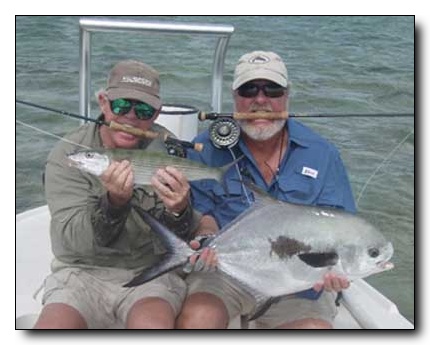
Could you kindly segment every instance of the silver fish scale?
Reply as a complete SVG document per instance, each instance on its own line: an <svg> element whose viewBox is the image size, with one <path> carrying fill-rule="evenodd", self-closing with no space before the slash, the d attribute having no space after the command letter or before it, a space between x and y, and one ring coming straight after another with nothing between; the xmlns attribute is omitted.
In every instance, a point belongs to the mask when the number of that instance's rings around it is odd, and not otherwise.
<svg viewBox="0 0 430 345"><path fill-rule="evenodd" d="M74 166L93 175L100 176L108 167L111 162L115 161L119 162L125 160L130 161L134 174L134 183L142 185L150 185L152 177L156 173L158 169L163 169L169 166L176 168L185 176L188 181L207 179L213 179L220 182L223 175L235 162L233 162L222 167L211 167L204 164L187 159L173 156L160 152L141 150L110 149L104 150L86 150L78 151L68 156Z"/></svg>
<svg viewBox="0 0 430 345"><path fill-rule="evenodd" d="M211 167L183 158L173 156L158 152L153 152L138 150L116 150L105 151L111 157L109 158L119 161L125 159L130 160L133 170L136 184L148 185L151 183L151 179L158 169L163 169L167 166L174 167L183 173L189 181L204 179L214 179L220 182L222 175L222 169Z"/></svg>
<svg viewBox="0 0 430 345"><path fill-rule="evenodd" d="M379 232L361 218L347 213L331 209L289 204L278 202L272 202L261 206L254 206L253 211L249 210L226 227L224 232L215 239L211 245L216 247L218 262L218 269L265 295L274 296L293 293L309 288L327 272L328 267L313 267L300 260L296 253L284 253L287 246L283 245L283 241L292 240L302 245L302 254L307 251L315 253L336 252L340 257L339 264L332 268L343 274L347 274L348 262L365 261L365 266L369 265L367 255L367 249L371 247L384 247L388 243ZM344 248L354 248L344 255L342 255Z"/></svg>
<svg viewBox="0 0 430 345"><path fill-rule="evenodd" d="M156 173L158 169L163 169L167 166L173 167L180 171L189 181L204 179L211 179L220 180L221 176L221 172L215 169L209 169L196 166L188 165L181 165L172 163L160 162L150 162L150 163L138 160L132 160L131 162L135 178L135 183L140 184L150 184L152 176Z"/></svg>

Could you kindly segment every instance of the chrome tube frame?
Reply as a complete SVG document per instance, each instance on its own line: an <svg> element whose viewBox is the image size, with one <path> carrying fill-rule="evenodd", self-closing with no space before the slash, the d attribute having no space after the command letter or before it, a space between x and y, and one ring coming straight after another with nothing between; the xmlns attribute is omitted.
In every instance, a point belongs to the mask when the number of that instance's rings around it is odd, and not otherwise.
<svg viewBox="0 0 430 345"><path fill-rule="evenodd" d="M234 27L230 25L206 24L185 23L163 22L151 22L129 21L113 19L85 18L81 18L79 22L80 28L80 57L79 92L79 112L86 117L90 116L91 108L90 104L91 56L91 34L95 32L140 32L147 31L160 33L212 35L219 36L217 44L215 49L212 72L212 89L211 106L213 112L222 112L222 89L224 65L227 47L230 37L234 31Z"/></svg>

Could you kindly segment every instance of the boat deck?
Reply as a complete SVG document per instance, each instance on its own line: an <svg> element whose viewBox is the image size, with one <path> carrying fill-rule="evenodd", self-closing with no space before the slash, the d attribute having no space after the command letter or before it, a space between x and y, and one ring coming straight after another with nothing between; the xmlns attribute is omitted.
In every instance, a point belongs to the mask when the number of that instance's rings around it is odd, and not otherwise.
<svg viewBox="0 0 430 345"><path fill-rule="evenodd" d="M44 206L19 214L16 218L17 223L16 242L16 329L27 329L32 327L41 309L42 284L45 278L50 272L50 263L53 258L50 245L49 234L49 211L47 206ZM342 304L339 309L339 313L335 321L335 327L341 329L361 328ZM237 329L241 328L240 321L240 317L230 322L229 329ZM254 322L249 322L249 329L255 328Z"/></svg>

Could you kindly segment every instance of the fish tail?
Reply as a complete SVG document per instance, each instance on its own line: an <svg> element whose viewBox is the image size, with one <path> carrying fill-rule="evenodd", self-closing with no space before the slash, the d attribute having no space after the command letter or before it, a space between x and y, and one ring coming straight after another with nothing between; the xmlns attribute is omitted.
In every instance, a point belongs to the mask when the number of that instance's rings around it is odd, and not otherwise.
<svg viewBox="0 0 430 345"><path fill-rule="evenodd" d="M134 207L135 210L159 237L162 241L167 251L167 253L163 256L162 260L155 264L155 265L144 270L123 287L131 287L140 285L154 279L163 274L184 265L188 261L188 257L194 252L188 245L187 243L178 237L149 213L138 207Z"/></svg>

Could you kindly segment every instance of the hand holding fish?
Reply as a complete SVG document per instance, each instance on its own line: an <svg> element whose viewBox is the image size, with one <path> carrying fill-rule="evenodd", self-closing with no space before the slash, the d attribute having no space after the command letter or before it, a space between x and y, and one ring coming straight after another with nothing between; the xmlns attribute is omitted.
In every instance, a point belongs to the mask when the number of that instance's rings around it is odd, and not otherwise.
<svg viewBox="0 0 430 345"><path fill-rule="evenodd" d="M203 247L201 251L192 255L188 258L188 262L183 271L189 272L193 271L204 271L206 272L215 270L218 262L215 250L213 248L206 246L212 240L219 229L215 219L209 215L203 215L200 221L198 229L195 238L189 242L189 246L196 251Z"/></svg>
<svg viewBox="0 0 430 345"><path fill-rule="evenodd" d="M101 176L101 180L104 186L108 192L108 196L109 200L114 206L119 207L123 206L131 199L133 192L134 181L134 177L130 162L126 160L119 162L113 161Z"/></svg>
<svg viewBox="0 0 430 345"><path fill-rule="evenodd" d="M329 272L324 275L323 280L318 282L314 284L313 289L318 292L324 289L328 291L340 292L341 290L349 288L350 282L345 276L339 275L333 272Z"/></svg>
<svg viewBox="0 0 430 345"><path fill-rule="evenodd" d="M151 181L151 185L153 186L156 193L163 202L168 211L175 213L182 213L187 208L189 201L190 186L184 175L177 169L173 167L167 166L166 168L157 170Z"/></svg>
<svg viewBox="0 0 430 345"><path fill-rule="evenodd" d="M215 270L217 265L217 260L216 253L214 249L209 247L204 247L198 254L194 254L189 257L188 265L187 269L190 271L196 271L211 272ZM189 244L192 249L197 250L201 247L202 243L204 244L204 239L201 243L198 237L205 237L203 236L199 236L195 239L191 240Z"/></svg>
<svg viewBox="0 0 430 345"><path fill-rule="evenodd" d="M192 271L212 272L216 270L216 265L217 263L215 251L213 249L206 247L201 251L199 255L195 254L190 257L189 262L192 268Z"/></svg>

